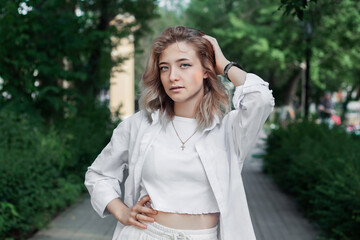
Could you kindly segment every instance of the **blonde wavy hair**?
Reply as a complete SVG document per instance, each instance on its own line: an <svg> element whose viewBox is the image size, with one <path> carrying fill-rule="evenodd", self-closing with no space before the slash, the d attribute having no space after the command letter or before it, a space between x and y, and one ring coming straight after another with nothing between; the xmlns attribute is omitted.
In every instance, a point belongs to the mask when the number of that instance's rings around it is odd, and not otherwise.
<svg viewBox="0 0 360 240"><path fill-rule="evenodd" d="M204 94L203 98L198 104L195 117L198 123L198 129L204 129L208 127L214 122L215 115L222 119L225 113L229 111L229 100L227 92L224 86L218 78L215 69L215 55L211 43L202 37L204 33L195 29L182 26L178 26L165 29L160 36L155 39L152 45L146 67L141 82L141 95L139 100L140 108L146 111L149 122L152 122L151 114L159 109L160 115L166 118L159 118L162 123L171 120L175 115L173 107L175 102L167 95L160 79L159 58L162 52L170 45L177 42L184 42L193 46L205 71L208 75L208 78L204 79Z"/></svg>

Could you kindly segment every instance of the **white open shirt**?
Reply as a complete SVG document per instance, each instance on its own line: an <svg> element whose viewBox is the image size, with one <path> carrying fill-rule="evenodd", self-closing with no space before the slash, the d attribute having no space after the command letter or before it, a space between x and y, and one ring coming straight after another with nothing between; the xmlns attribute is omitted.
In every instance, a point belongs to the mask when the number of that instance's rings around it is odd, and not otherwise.
<svg viewBox="0 0 360 240"><path fill-rule="evenodd" d="M275 103L271 91L268 87L269 84L253 73L247 73L244 85L236 87L233 98L234 110L225 115L221 122L217 117L210 128L205 129L201 138L195 146L205 170L220 210L220 240L256 240L249 212L241 175L242 167L246 156L255 141L260 130L273 109ZM94 209L102 218L110 214L105 207L112 200L124 194L124 202L129 208L135 204L140 195L140 186L142 167L149 147L156 138L161 128L158 111L152 114L152 124L148 121L144 111L140 111L119 124L113 133L111 140L98 156L88 170L85 176L85 184L91 196L91 202ZM121 194L120 185L123 178L123 171L126 167L130 171L125 183L125 192ZM123 227L122 223L118 222L112 239L116 239Z"/></svg>

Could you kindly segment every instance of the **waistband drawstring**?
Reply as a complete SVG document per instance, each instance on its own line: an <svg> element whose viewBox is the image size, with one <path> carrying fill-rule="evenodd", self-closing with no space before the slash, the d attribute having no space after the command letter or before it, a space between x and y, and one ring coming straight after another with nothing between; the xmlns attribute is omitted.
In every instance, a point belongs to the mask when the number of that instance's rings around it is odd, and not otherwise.
<svg viewBox="0 0 360 240"><path fill-rule="evenodd" d="M192 237L182 232L177 232L179 233L162 233L165 235L169 237L170 237L171 240L192 240Z"/></svg>

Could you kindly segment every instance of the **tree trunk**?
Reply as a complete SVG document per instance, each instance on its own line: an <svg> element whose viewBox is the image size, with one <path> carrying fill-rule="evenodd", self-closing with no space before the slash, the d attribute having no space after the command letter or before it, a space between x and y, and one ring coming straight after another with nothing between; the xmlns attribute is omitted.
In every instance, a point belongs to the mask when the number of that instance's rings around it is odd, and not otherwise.
<svg viewBox="0 0 360 240"><path fill-rule="evenodd" d="M290 105L296 94L297 89L299 82L301 78L301 68L300 70L296 69L298 70L294 70L290 78L287 82L285 89L284 101L284 105Z"/></svg>
<svg viewBox="0 0 360 240"><path fill-rule="evenodd" d="M87 60L86 81L76 82L76 88L79 89L82 93L81 95L85 97L84 102L80 102L79 105L82 106L91 104L95 99L100 90L99 85L99 73L100 63L102 55L102 50L104 42L104 38L101 38L96 40L91 51L88 61ZM109 0L99 1L100 7L99 6L100 12L99 21L96 29L100 32L105 32L109 27L109 23L111 19L111 14L109 10L110 4Z"/></svg>
<svg viewBox="0 0 360 240"><path fill-rule="evenodd" d="M345 120L346 115L347 111L347 107L348 103L352 100L352 94L355 88L354 87L349 91L347 91L347 94L345 100L342 104L342 110L341 117L341 121L344 122Z"/></svg>

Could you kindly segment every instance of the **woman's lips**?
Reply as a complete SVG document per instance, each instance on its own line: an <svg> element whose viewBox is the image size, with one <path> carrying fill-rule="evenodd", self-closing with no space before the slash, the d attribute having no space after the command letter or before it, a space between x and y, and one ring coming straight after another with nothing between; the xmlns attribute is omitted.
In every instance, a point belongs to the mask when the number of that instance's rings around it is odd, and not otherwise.
<svg viewBox="0 0 360 240"><path fill-rule="evenodd" d="M178 92L182 90L184 87L178 86L174 87L172 87L171 86L170 91L174 92Z"/></svg>

